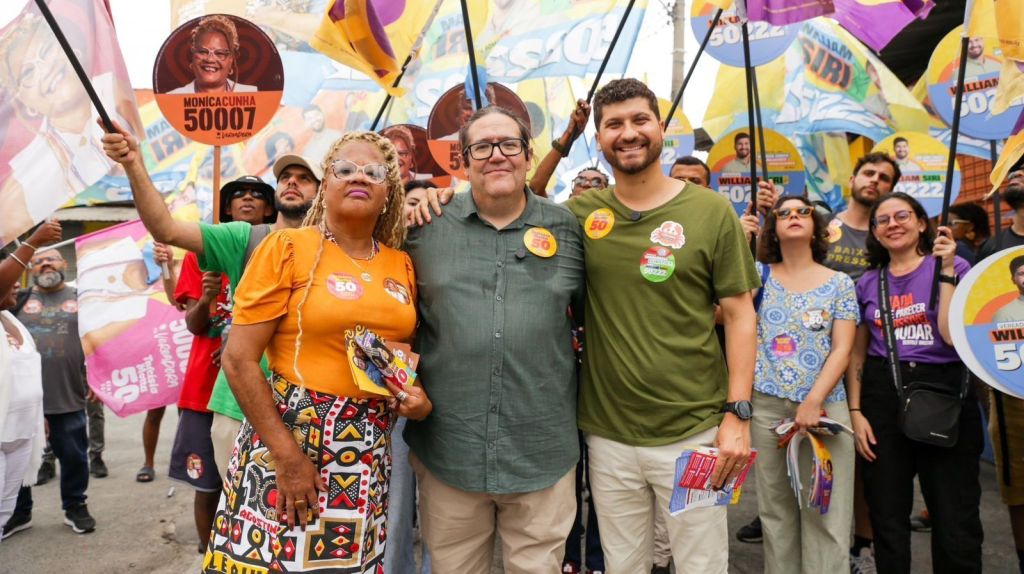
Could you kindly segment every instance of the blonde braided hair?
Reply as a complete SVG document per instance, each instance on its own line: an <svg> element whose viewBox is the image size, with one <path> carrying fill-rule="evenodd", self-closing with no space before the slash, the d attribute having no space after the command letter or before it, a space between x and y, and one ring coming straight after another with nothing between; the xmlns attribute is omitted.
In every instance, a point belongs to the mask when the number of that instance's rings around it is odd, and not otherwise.
<svg viewBox="0 0 1024 574"><path fill-rule="evenodd" d="M337 140L321 161L321 165L324 176L311 207L302 223L302 227L313 226L321 231L317 252L306 282L303 295L296 309L298 330L293 362L293 368L299 381L299 391L289 402L291 408L295 408L305 392L305 380L299 368L299 357L303 335L302 318L302 311L310 292L315 273L324 251L326 226L324 192L329 178L334 176L330 166L335 153L347 143L356 142L365 142L375 145L384 156L384 164L387 169L385 184L388 193L384 212L378 217L372 235L378 242L394 249L400 249L405 240L406 232L403 215L404 191L400 178L397 150L388 139L374 132L366 131L357 131L347 133Z"/></svg>

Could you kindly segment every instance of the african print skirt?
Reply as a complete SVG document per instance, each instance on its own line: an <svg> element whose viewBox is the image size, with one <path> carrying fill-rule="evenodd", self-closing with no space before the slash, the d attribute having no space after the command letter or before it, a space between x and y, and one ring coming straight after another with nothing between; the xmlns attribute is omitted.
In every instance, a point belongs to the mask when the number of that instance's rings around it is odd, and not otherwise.
<svg viewBox="0 0 1024 574"><path fill-rule="evenodd" d="M384 400L343 398L307 390L292 413L285 407L298 392L298 387L278 378L273 383L274 398L285 420L308 419L309 423L290 425L296 440L316 466L329 491L319 497L319 519L308 523L304 533L297 525L291 530L279 523L275 507L277 493L275 467L270 453L247 420L242 424L225 477L224 494L220 500L208 549L203 562L203 573L248 574L278 572L382 573L386 534L387 488L391 465L390 436L392 417Z"/></svg>

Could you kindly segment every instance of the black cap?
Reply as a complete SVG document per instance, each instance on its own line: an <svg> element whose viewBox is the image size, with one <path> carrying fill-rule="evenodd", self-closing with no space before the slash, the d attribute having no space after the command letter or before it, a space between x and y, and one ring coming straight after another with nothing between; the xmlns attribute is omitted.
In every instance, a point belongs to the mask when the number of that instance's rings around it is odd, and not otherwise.
<svg viewBox="0 0 1024 574"><path fill-rule="evenodd" d="M264 218L264 223L273 223L276 219L277 214L276 212L274 198L276 189L258 177L250 175L244 175L222 186L220 193L220 222L229 222L234 219L227 213L227 209L230 203L232 193L237 189L258 189L264 192L267 198L267 203L271 209L271 213Z"/></svg>

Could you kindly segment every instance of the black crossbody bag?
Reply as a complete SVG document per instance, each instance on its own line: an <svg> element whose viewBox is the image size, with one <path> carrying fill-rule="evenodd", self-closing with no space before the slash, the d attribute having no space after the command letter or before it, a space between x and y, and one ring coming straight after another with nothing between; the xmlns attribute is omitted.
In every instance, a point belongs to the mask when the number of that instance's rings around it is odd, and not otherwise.
<svg viewBox="0 0 1024 574"><path fill-rule="evenodd" d="M968 390L969 380L968 371L963 367L962 383L958 393L954 393L945 385L933 382L916 380L908 383L904 392L887 279L888 265L880 269L879 286L879 304L889 362L900 403L898 424L905 436L914 441L941 447L953 447L958 439L959 421L963 400Z"/></svg>

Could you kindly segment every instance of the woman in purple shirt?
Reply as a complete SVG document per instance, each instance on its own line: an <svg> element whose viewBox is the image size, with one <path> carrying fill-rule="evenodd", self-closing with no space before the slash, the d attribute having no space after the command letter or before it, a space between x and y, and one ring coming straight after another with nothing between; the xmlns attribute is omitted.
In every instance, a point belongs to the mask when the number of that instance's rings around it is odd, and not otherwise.
<svg viewBox="0 0 1024 574"><path fill-rule="evenodd" d="M960 392L964 368L952 346L948 323L949 308L955 285L969 271L969 264L955 255L956 245L948 228L942 226L937 233L922 206L911 196L898 192L881 198L871 210L867 246L869 267L856 287L861 319L846 380L857 451L865 459L864 482L874 534L875 558L879 572L908 574L911 570L910 525L915 475L919 477L922 493L932 518L932 562L934 572L966 573L981 572L981 543L979 459L983 444L980 414L972 387L963 399L957 443L947 448L914 441L904 435L898 422L901 405L896 389L879 306L879 281L882 273L886 274L902 382L923 381L945 385L951 393ZM940 272L939 294L933 306L930 296L937 264Z"/></svg>

